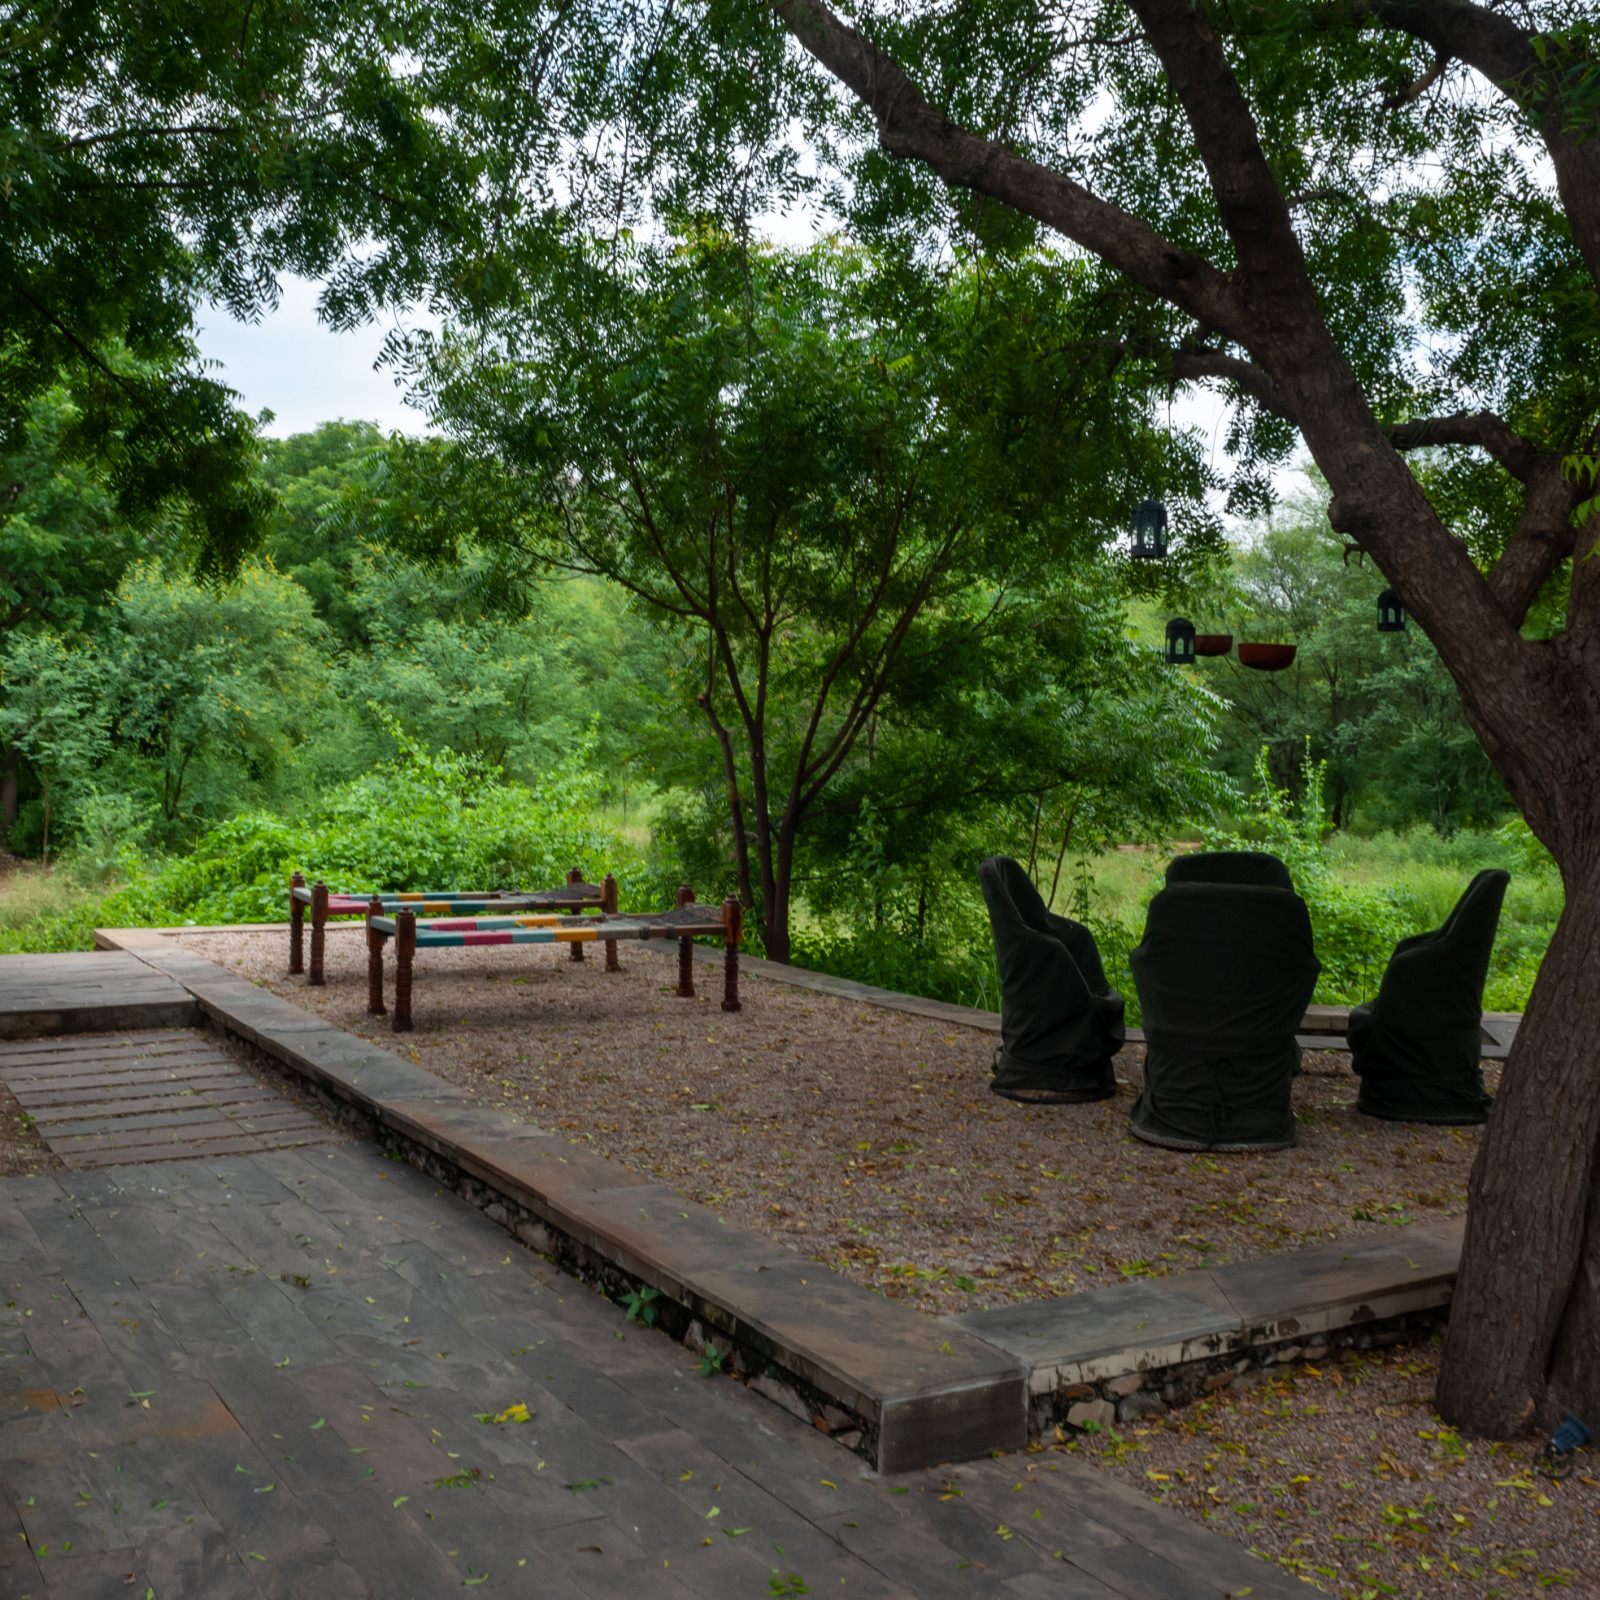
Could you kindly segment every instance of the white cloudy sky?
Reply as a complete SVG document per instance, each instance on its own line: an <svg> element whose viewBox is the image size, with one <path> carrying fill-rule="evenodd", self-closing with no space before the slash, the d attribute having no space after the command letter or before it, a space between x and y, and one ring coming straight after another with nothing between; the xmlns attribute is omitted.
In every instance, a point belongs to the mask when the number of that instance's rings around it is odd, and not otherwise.
<svg viewBox="0 0 1600 1600"><path fill-rule="evenodd" d="M242 395L245 407L253 413L270 408L276 418L265 430L276 438L310 430L322 421L338 418L371 420L386 430L396 429L414 434L426 431L426 417L403 404L403 394L387 371L373 370L391 323L372 324L346 334L336 334L319 322L316 313L317 285L300 278L285 278L279 308L254 325L240 323L219 307L206 308L200 319L199 345L204 357L220 365L215 375Z"/></svg>

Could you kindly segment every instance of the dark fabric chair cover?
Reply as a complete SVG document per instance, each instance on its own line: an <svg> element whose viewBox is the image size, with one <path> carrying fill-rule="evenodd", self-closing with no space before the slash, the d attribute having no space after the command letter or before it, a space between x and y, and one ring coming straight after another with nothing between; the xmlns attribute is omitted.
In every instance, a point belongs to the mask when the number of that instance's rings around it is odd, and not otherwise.
<svg viewBox="0 0 1600 1600"><path fill-rule="evenodd" d="M1447 1125L1477 1124L1487 1120L1491 1099L1484 1086L1481 1063L1482 996L1509 874L1492 868L1477 874L1441 928L1400 941L1391 957L1375 1000L1352 1009L1347 1033L1354 1071L1362 1077L1357 1110L1387 1120Z"/></svg>
<svg viewBox="0 0 1600 1600"><path fill-rule="evenodd" d="M1145 1087L1132 1112L1132 1131L1149 1142L1174 1148L1232 1150L1285 1148L1296 1141L1290 1086L1301 1056L1295 1037L1320 972L1306 904L1289 889L1249 884L1194 882L1167 886L1151 901L1142 942L1129 956L1142 1008L1146 1040Z"/></svg>
<svg viewBox="0 0 1600 1600"><path fill-rule="evenodd" d="M1287 867L1280 859L1266 852L1250 851L1216 851L1187 854L1175 857L1166 870L1165 881L1168 886L1184 883L1200 882L1273 887L1293 891L1294 886Z"/></svg>
<svg viewBox="0 0 1600 1600"><path fill-rule="evenodd" d="M991 921L1001 985L1001 1045L991 1088L996 1094L1028 1102L1078 1103L1109 1098L1117 1093L1112 1058L1125 1042L1124 999L1108 982L1092 933L1083 925L1050 912L1022 867L1009 857L990 857L979 864L978 876Z"/></svg>

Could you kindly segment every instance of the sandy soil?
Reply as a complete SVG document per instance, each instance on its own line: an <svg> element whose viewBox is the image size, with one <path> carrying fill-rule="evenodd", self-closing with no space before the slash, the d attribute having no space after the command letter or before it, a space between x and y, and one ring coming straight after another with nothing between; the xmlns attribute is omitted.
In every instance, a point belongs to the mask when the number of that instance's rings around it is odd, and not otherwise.
<svg viewBox="0 0 1600 1600"><path fill-rule="evenodd" d="M1355 1354L1319 1369L1300 1366L1242 1392L1229 1391L1169 1415L1066 1446L1128 1483L1349 1600L1392 1596L1518 1596L1560 1591L1587 1597L1600 1593L1600 1454L1576 1451L1571 1474L1555 1484L1536 1471L1538 1445L1510 1446L1462 1438L1440 1422L1432 1408L1437 1350L1432 1345Z"/></svg>
<svg viewBox="0 0 1600 1600"><path fill-rule="evenodd" d="M204 933L183 942L350 1031L408 1055L484 1102L511 1111L664 1181L742 1224L766 1228L857 1280L936 1312L1095 1288L1122 1278L1221 1263L1461 1212L1477 1131L1405 1127L1357 1117L1347 1056L1312 1054L1295 1091L1300 1147L1263 1156L1180 1156L1131 1139L1126 1115L1141 1078L1138 1048L1120 1057L1118 1099L1084 1107L1021 1107L987 1092L994 1036L747 977L743 1013L719 1011L720 977L691 1002L675 997L673 957L623 946L623 973L540 946L425 951L418 957L414 1034L396 1035L365 1011L365 949L359 930L330 931L325 989L287 977L284 934Z"/></svg>

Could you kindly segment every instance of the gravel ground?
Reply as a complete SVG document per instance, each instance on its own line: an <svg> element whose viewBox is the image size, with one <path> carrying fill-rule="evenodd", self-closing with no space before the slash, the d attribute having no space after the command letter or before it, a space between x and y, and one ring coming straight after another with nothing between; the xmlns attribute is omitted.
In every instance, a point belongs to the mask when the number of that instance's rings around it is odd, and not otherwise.
<svg viewBox="0 0 1600 1600"><path fill-rule="evenodd" d="M48 1149L33 1122L4 1083L0 1083L0 1177L13 1177L66 1171L65 1164Z"/></svg>
<svg viewBox="0 0 1600 1600"><path fill-rule="evenodd" d="M1286 1372L1241 1393L1230 1390L1165 1417L1066 1445L1115 1476L1348 1600L1375 1600L1379 1595L1509 1597L1559 1590L1590 1596L1600 1593L1600 1454L1577 1451L1572 1472L1557 1484L1536 1472L1537 1445L1510 1446L1461 1438L1433 1412L1437 1346L1385 1350Z"/></svg>
<svg viewBox="0 0 1600 1600"><path fill-rule="evenodd" d="M483 1102L514 1112L665 1182L744 1225L766 1228L859 1281L932 1311L963 1310L1102 1286L1121 1279L1232 1261L1461 1212L1476 1130L1401 1127L1356 1116L1347 1056L1310 1054L1294 1094L1301 1123L1298 1149L1258 1156L1185 1156L1133 1141L1125 1118L1140 1079L1140 1049L1123 1052L1118 1099L1090 1106L1026 1107L987 1092L993 1036L746 976L742 1013L720 1012L720 972L694 1002L676 998L674 959L623 945L623 973L540 946L431 950L418 955L414 1034L396 1035L365 1011L365 947L357 929L329 932L325 989L286 976L286 935L232 932L188 936L183 942L353 1033L406 1054Z"/></svg>

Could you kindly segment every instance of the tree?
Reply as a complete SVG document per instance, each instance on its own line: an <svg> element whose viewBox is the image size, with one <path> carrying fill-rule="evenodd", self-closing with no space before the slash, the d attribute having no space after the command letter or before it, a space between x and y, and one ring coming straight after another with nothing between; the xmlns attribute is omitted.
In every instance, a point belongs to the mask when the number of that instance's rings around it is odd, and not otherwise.
<svg viewBox="0 0 1600 1600"><path fill-rule="evenodd" d="M1002 282L964 273L896 319L883 316L884 285L870 258L830 242L798 255L753 248L713 233L664 249L634 248L617 268L583 259L533 312L526 330L481 350L447 345L433 361L435 414L542 505L558 563L617 582L682 631L697 656L695 699L720 752L740 897L758 911L766 954L787 961L794 869L802 834L896 695L918 677L1004 637L1030 584L1096 559L1132 472L1162 443L1076 395L1070 342L1075 274L1065 264L1035 264ZM1181 440L1162 467L1175 493L1197 496L1206 474ZM1215 548L1215 528L1197 510L1187 546L1193 559Z"/></svg>
<svg viewBox="0 0 1600 1600"><path fill-rule="evenodd" d="M856 216L926 234L953 191L945 216L1014 215L1074 242L1103 265L1106 345L1155 384L1220 383L1241 408L1234 433L1248 471L1270 461L1299 431L1330 488L1333 528L1371 556L1438 649L1474 729L1533 830L1561 865L1567 903L1513 1051L1471 1182L1466 1239L1438 1393L1444 1417L1473 1431L1512 1435L1571 1409L1600 1413L1600 995L1591 979L1600 951L1600 563L1587 561L1597 529L1592 519L1575 542L1571 513L1594 487L1562 472L1565 455L1596 452L1600 394L1600 77L1593 7L1578 0L1533 0L1511 12L1466 0L1150 1L1044 9L998 0L931 13L893 5L841 16L820 0L773 0L773 12L800 48L848 90L858 109L850 129L876 140L857 163ZM1547 639L1523 635L1530 608L1567 558L1576 558L1563 625ZM1445 467L1422 473L1406 459L1423 448L1446 454Z"/></svg>
<svg viewBox="0 0 1600 1600"><path fill-rule="evenodd" d="M70 447L102 465L121 512L130 518L176 504L186 511L202 569L232 568L261 536L271 504L255 473L255 426L197 357L192 335L202 298L247 321L274 306L283 271L325 279L320 311L336 327L431 297L470 307L491 303L503 284L498 251L559 218L542 174L574 100L601 103L616 87L551 58L557 39L537 4L476 5L450 0L14 0L0 17L0 420L0 448L13 447L33 398L65 381L78 406ZM577 47L585 22L581 16L558 42Z"/></svg>
<svg viewBox="0 0 1600 1600"><path fill-rule="evenodd" d="M87 786L107 746L107 720L104 704L105 674L103 664L85 650L74 648L53 630L13 634L0 658L0 681L6 692L0 708L0 740L25 755L39 778L43 809L43 862L48 868L52 804L66 790Z"/></svg>
<svg viewBox="0 0 1600 1600"><path fill-rule="evenodd" d="M1365 820L1393 827L1423 821L1445 834L1462 825L1491 825L1503 819L1509 798L1462 713L1460 699L1433 646L1417 628L1382 634L1373 627L1384 577L1347 549L1326 523L1323 500L1296 493L1270 521L1252 526L1235 553L1230 585L1202 610L1219 629L1242 639L1292 639L1298 649L1292 667L1274 675L1251 672L1229 657L1201 662L1203 677L1231 704L1224 726L1222 766L1244 784L1265 744L1277 785L1300 794L1309 739L1312 757L1326 762L1325 795L1333 824L1343 827L1358 810Z"/></svg>
<svg viewBox="0 0 1600 1600"><path fill-rule="evenodd" d="M72 395L59 384L37 395L27 409L18 446L0 464L0 638L41 629L68 635L97 633L114 605L115 589L131 563L175 541L175 529L159 519L138 527L119 515L101 471L74 458L65 441L80 419ZM19 748L0 737L0 840L5 839L18 820Z"/></svg>
<svg viewBox="0 0 1600 1600"><path fill-rule="evenodd" d="M330 675L326 629L315 617L309 597L291 581L251 564L231 584L211 588L147 563L133 570L119 590L115 632L107 652L116 669L108 686L116 715L117 740L139 763L124 775L130 783L148 782L168 835L179 835L195 817L226 815L251 785L282 778L314 731Z"/></svg>

